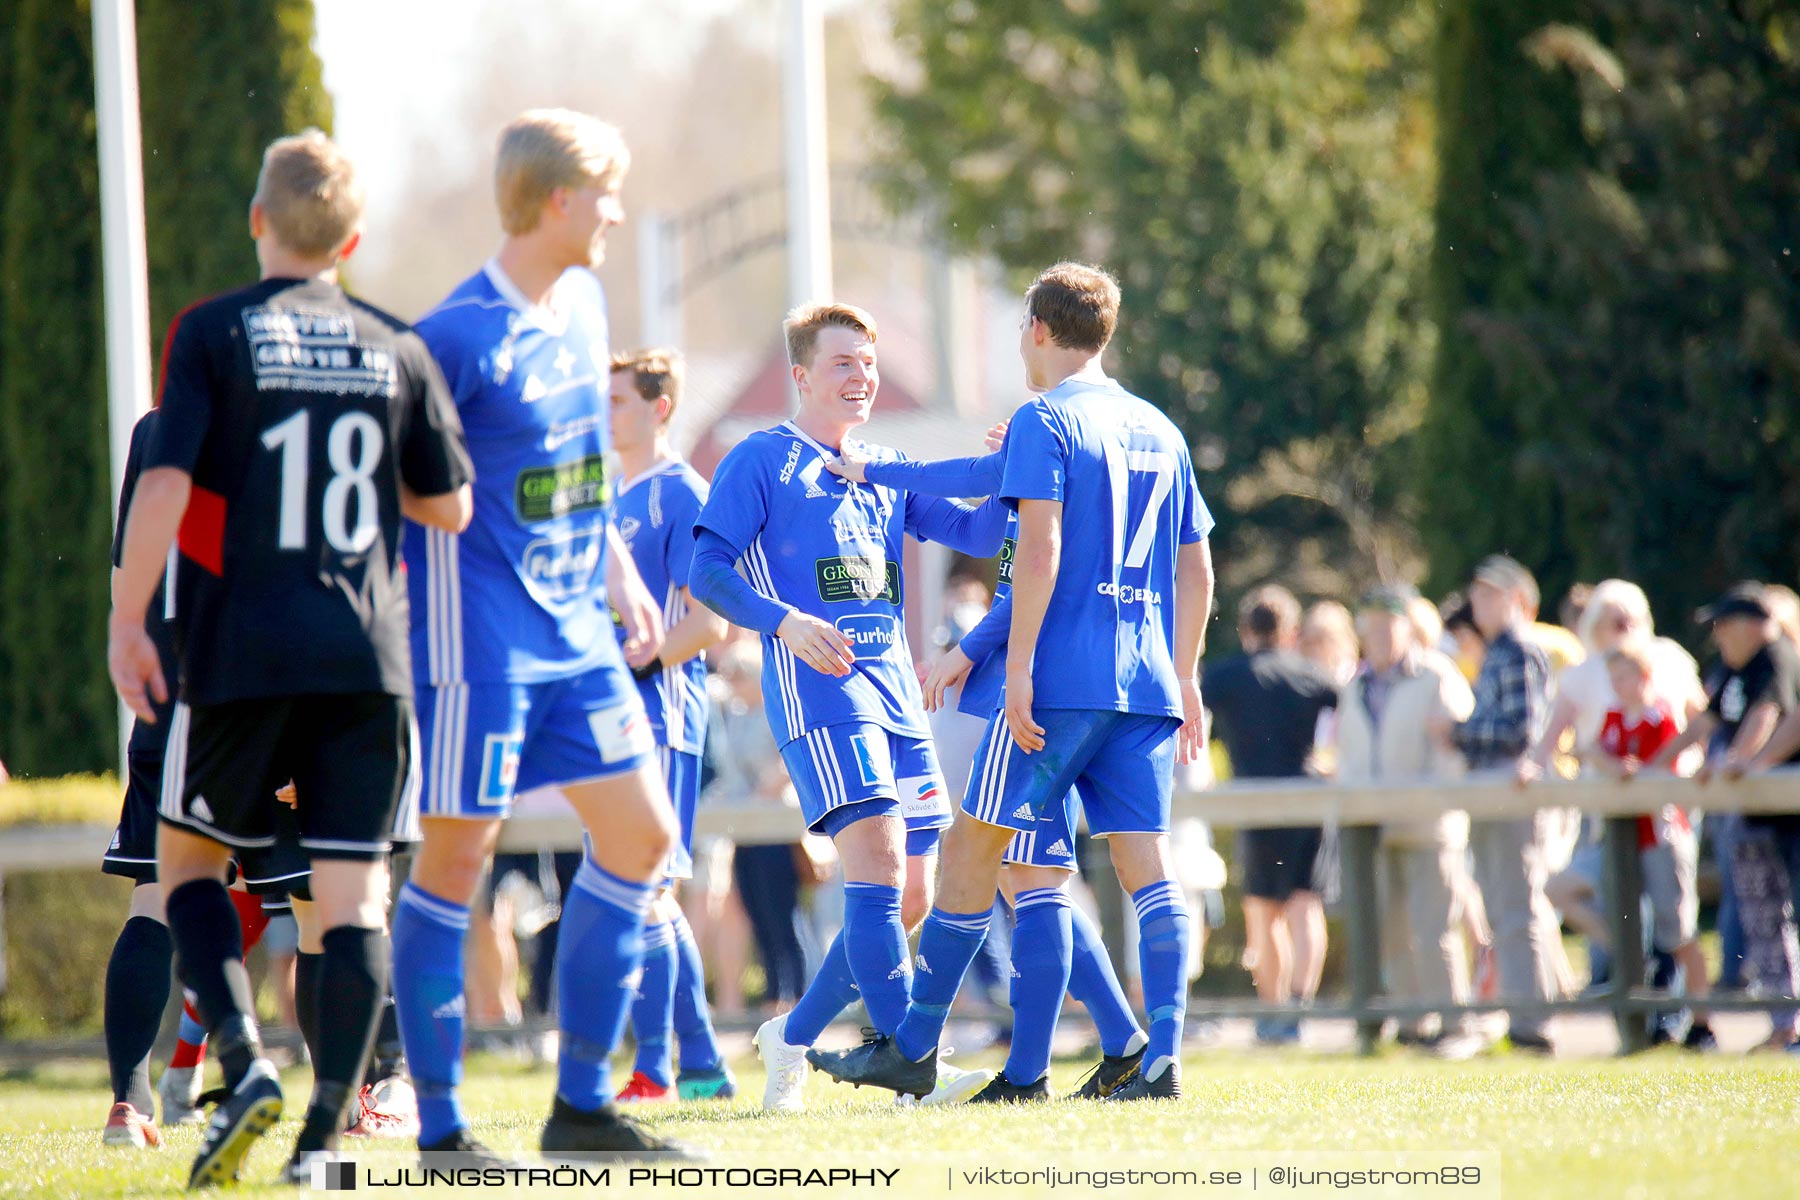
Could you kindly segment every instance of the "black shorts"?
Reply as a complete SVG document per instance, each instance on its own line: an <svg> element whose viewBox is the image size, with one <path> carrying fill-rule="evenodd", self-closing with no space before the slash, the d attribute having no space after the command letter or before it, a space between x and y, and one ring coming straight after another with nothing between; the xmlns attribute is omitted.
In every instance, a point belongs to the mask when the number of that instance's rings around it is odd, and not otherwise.
<svg viewBox="0 0 1800 1200"><path fill-rule="evenodd" d="M1236 854L1243 896L1283 902L1299 891L1320 891L1318 872L1323 833L1320 827L1272 827L1240 830L1237 836Z"/></svg>
<svg viewBox="0 0 1800 1200"><path fill-rule="evenodd" d="M159 806L165 765L162 759L130 757L129 779L118 825L102 863L102 872L131 879L140 884L157 882L156 842ZM293 811L282 804L275 816L276 842L266 847L235 851L230 879L243 878L248 892L265 897L264 909L286 908L289 894L309 900L310 861L299 844L299 824Z"/></svg>
<svg viewBox="0 0 1800 1200"><path fill-rule="evenodd" d="M402 811L403 792L408 791L414 734L411 701L383 693L267 698L196 708L178 703L172 718L159 819L212 839L238 852L272 847L277 839L277 810L285 808L271 793L291 780L296 785L299 844L311 859L377 860L388 854Z"/></svg>

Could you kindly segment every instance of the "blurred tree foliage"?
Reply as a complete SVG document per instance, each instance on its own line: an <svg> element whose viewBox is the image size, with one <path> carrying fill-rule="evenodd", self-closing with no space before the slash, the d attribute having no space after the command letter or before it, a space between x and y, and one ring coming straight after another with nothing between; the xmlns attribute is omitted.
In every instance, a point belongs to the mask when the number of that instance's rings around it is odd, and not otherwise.
<svg viewBox="0 0 1800 1200"><path fill-rule="evenodd" d="M1410 434L1423 415L1433 333L1423 309L1433 175L1430 64L1435 9L1421 0L1084 0L1042 5L1021 0L904 0L896 30L911 67L877 83L878 109L895 143L891 163L898 198L931 206L953 245L996 255L1021 287L1040 268L1065 257L1102 262L1121 278L1125 308L1108 367L1127 385L1168 411L1194 442L1202 488L1220 518L1221 570L1228 591L1275 573L1305 592L1346 594L1379 576L1417 575L1406 489Z"/></svg>
<svg viewBox="0 0 1800 1200"><path fill-rule="evenodd" d="M1485 0L1446 20L1439 61L1441 192L1435 293L1443 341L1420 478L1435 576L1447 582L1489 547L1508 546L1544 570L1548 595L1575 579L1617 575L1641 581L1673 629L1696 603L1740 576L1793 582L1800 538L1800 252L1800 12L1776 0L1700 5L1663 0Z"/></svg>
<svg viewBox="0 0 1800 1200"><path fill-rule="evenodd" d="M15 0L0 38L0 134L9 167L0 188L0 488L0 755L16 773L43 775L110 767L116 763L115 706L103 663L111 512L101 295L99 210L90 7L84 0ZM137 10L152 318L157 337L177 310L200 297L255 278L256 263L247 235L247 207L266 142L307 125L329 125L331 110L314 50L312 0L244 4L229 0L141 0Z"/></svg>

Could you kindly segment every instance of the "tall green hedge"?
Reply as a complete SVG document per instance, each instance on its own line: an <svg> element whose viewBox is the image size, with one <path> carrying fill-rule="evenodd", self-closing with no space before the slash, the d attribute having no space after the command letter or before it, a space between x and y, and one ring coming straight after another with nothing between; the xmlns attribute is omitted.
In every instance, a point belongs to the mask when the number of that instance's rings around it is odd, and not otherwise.
<svg viewBox="0 0 1800 1200"><path fill-rule="evenodd" d="M90 6L83 0L16 0L0 34L0 135L9 169L0 187L0 538L0 755L15 773L54 774L111 767L115 756L115 707L103 665L111 511ZM172 315L193 300L255 278L245 214L264 146L275 137L311 125L330 128L331 107L313 45L312 0L141 0L138 6L139 54L154 355Z"/></svg>
<svg viewBox="0 0 1800 1200"><path fill-rule="evenodd" d="M0 639L5 645L6 673L0 684L0 753L14 772L62 773L104 766L113 757L114 707L104 668L104 624L108 586L109 484L101 322L99 212L89 5L84 0L15 0L10 93L5 110L6 197L0 239L0 275L11 287L0 328L0 535Z"/></svg>

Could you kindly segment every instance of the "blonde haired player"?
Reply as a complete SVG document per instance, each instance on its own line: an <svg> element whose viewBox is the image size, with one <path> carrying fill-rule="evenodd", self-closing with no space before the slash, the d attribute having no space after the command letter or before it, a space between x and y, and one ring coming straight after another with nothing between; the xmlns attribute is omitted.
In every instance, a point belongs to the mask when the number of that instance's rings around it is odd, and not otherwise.
<svg viewBox="0 0 1800 1200"><path fill-rule="evenodd" d="M477 475L474 519L463 535L412 529L406 543L424 764L421 815L424 836L394 915L395 1001L419 1103L421 1151L450 1153L475 1166L499 1161L471 1137L460 1094L464 1023L463 944L471 899L517 792L559 786L590 833L588 849L564 900L559 937L559 1060L555 1100L540 1142L545 1153L682 1152L615 1109L608 1060L620 1037L641 961L643 925L676 835L649 722L630 673L661 649L661 616L606 515L611 496L606 388L610 359L604 295L592 270L604 257L607 233L624 219L620 191L630 158L617 129L586 114L548 108L524 113L501 131L494 182L504 238L498 252L419 323L420 333L445 373L466 428ZM616 607L626 628L622 653L609 610Z"/></svg>

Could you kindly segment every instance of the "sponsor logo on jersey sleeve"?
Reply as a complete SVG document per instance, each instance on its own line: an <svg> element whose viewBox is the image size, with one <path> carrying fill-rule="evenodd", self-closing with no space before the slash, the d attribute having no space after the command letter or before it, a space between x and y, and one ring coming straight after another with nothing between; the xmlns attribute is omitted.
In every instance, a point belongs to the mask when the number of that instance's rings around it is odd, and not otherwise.
<svg viewBox="0 0 1800 1200"><path fill-rule="evenodd" d="M878 556L835 556L817 559L815 563L816 582L821 599L829 603L883 601L893 604L900 603L900 570L898 564Z"/></svg>
<svg viewBox="0 0 1800 1200"><path fill-rule="evenodd" d="M997 560L997 583L1010 586L1012 582L1013 568L1017 539L1013 537L1006 537L1003 542Z"/></svg>
<svg viewBox="0 0 1800 1200"><path fill-rule="evenodd" d="M571 514L603 508L610 500L607 464L603 455L587 455L576 461L550 466L528 468L520 472L515 480L514 499L516 517L522 524L531 524Z"/></svg>

